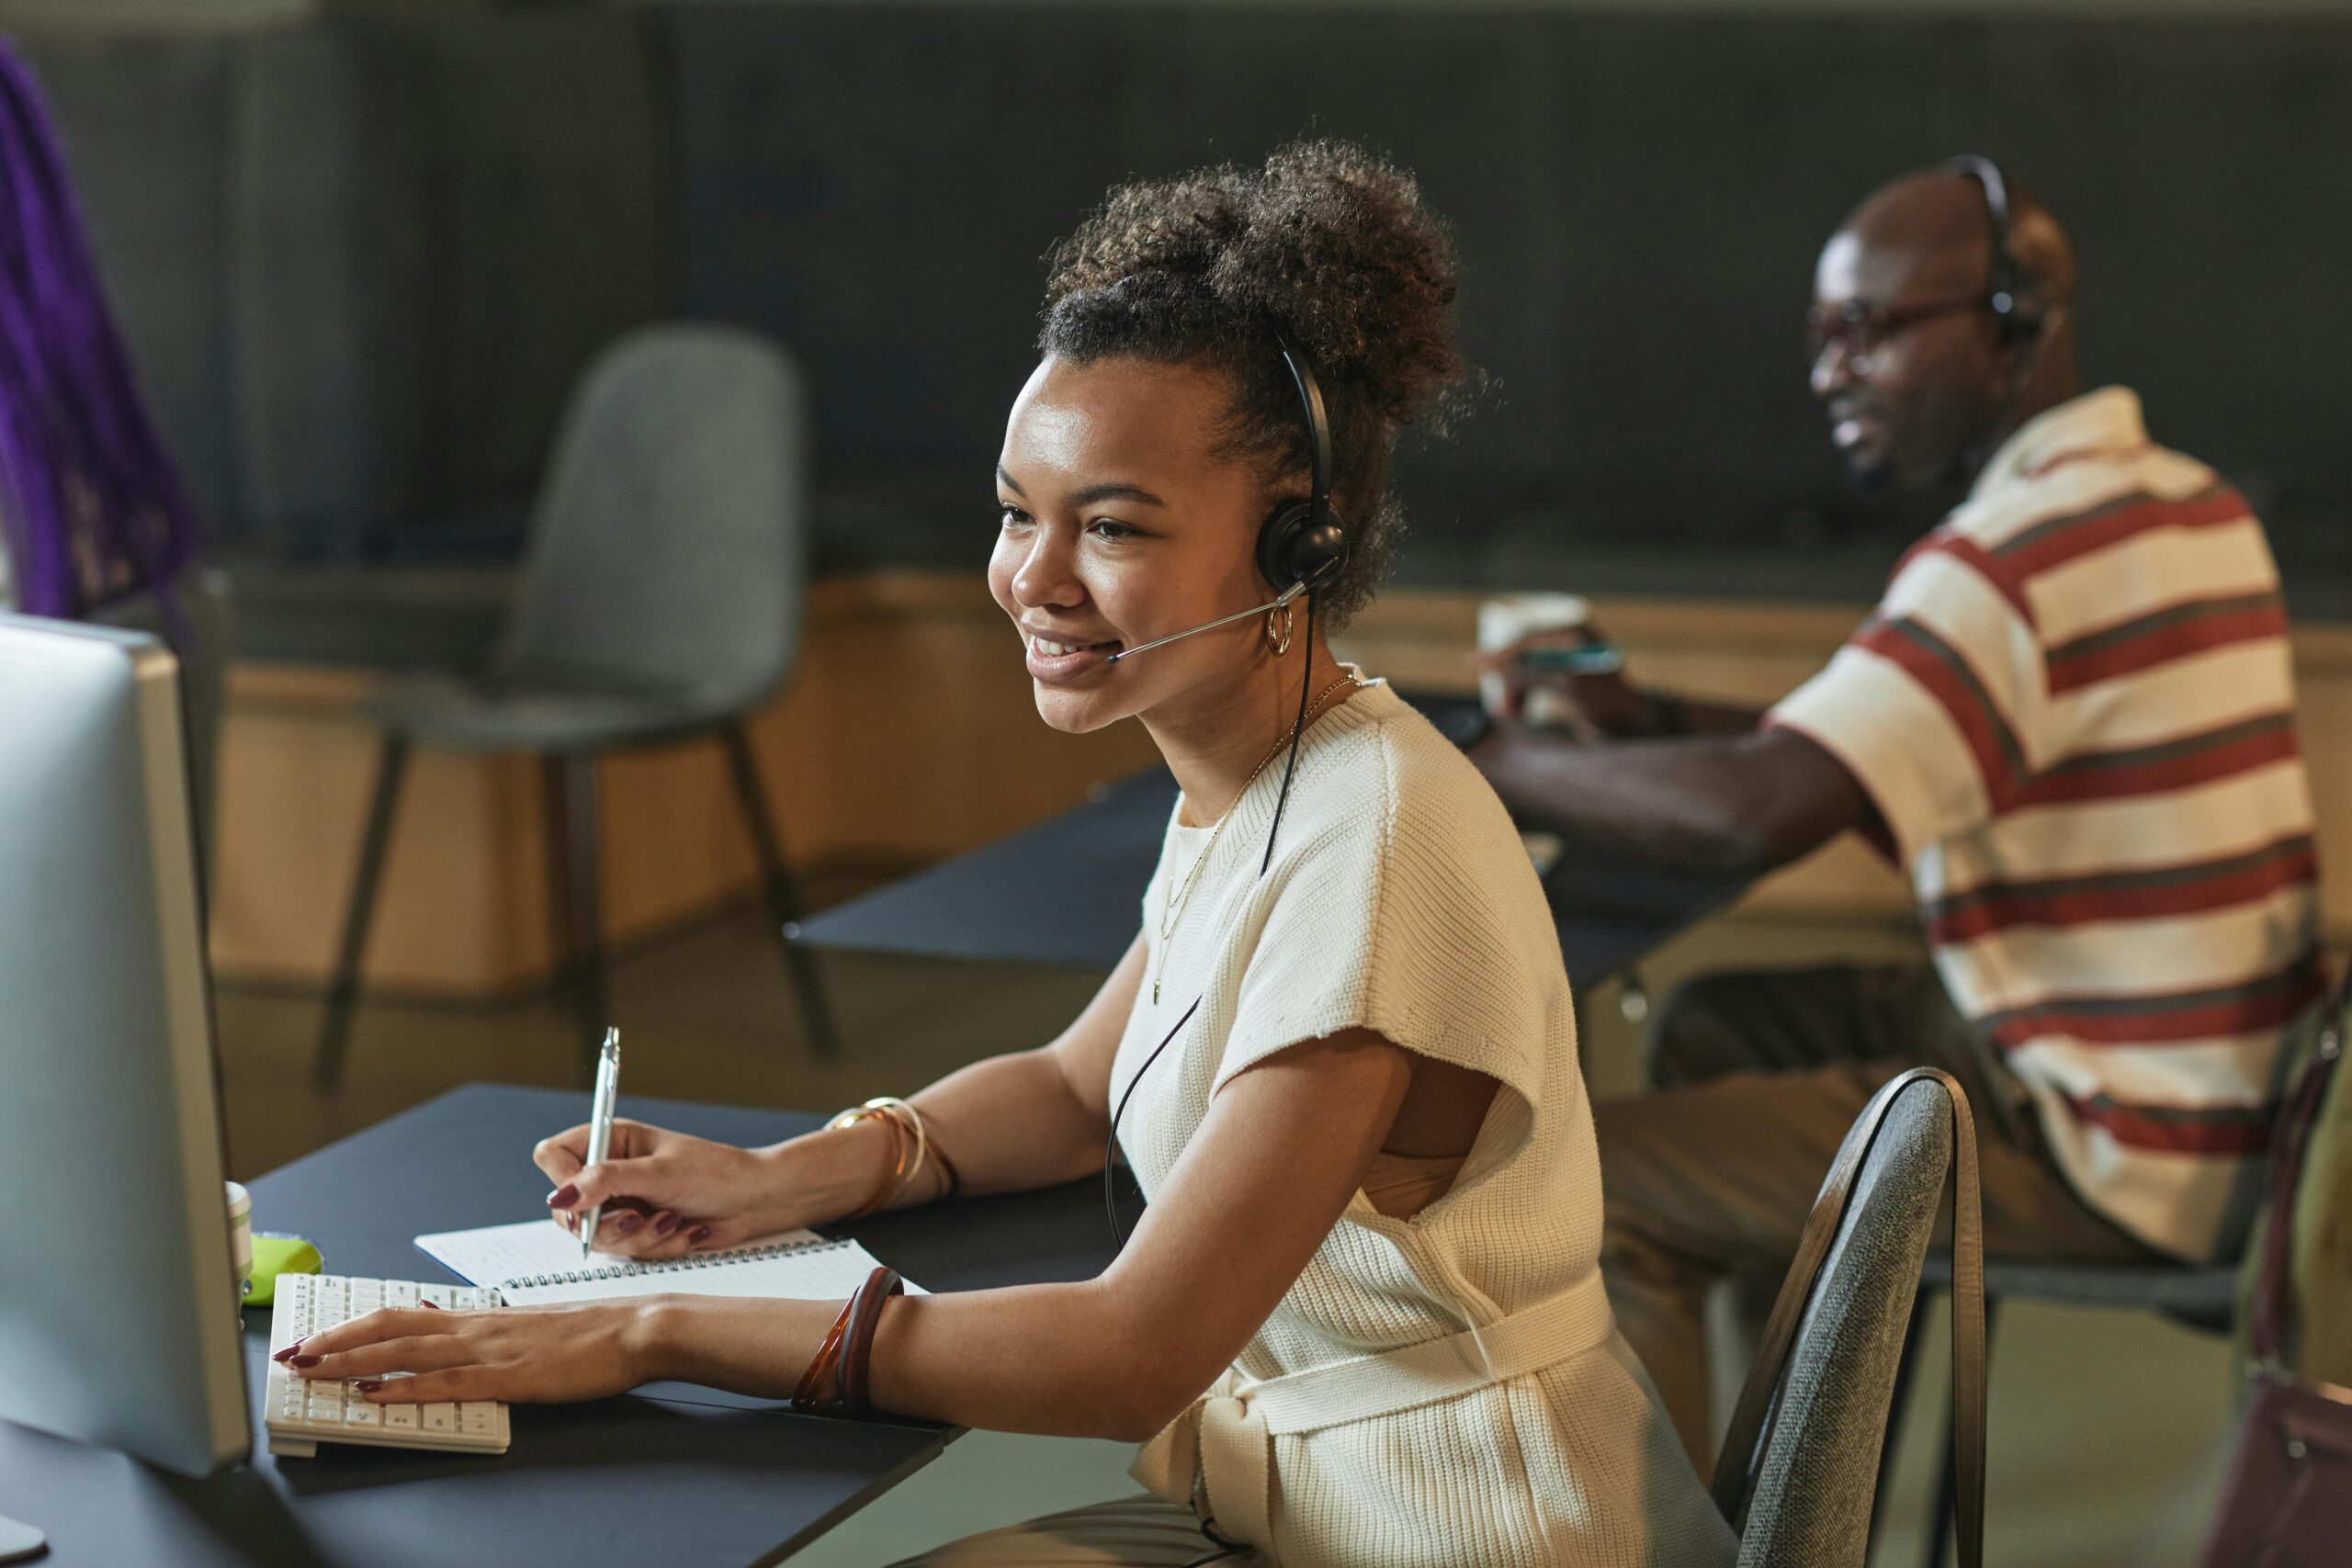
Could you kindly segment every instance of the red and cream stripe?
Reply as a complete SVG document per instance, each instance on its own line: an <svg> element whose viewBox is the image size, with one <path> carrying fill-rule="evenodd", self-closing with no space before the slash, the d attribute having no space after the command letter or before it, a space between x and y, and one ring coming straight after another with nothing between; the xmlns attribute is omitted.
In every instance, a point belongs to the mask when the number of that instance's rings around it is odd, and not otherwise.
<svg viewBox="0 0 2352 1568"><path fill-rule="evenodd" d="M2255 850L2199 862L1994 884L1929 900L1922 906L1929 942L1938 945L1959 943L2018 926L2070 925L2208 913L2259 900L2283 890L2311 885L2316 879L2316 852L2312 834L2300 831Z"/></svg>

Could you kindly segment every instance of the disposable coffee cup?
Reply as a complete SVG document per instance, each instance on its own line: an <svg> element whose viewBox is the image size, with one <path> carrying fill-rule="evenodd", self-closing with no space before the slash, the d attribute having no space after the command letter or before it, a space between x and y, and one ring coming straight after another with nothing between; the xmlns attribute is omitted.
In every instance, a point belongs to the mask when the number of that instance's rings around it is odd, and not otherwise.
<svg viewBox="0 0 2352 1568"><path fill-rule="evenodd" d="M225 1184L232 1261L236 1275L238 1296L241 1303L249 1285L253 1272L254 1258L250 1215L250 1194L243 1185L231 1181Z"/></svg>
<svg viewBox="0 0 2352 1568"><path fill-rule="evenodd" d="M1498 652L1535 634L1580 630L1590 620L1590 604L1584 596L1560 592L1526 592L1492 597L1480 604L1477 619L1477 645L1482 653ZM1528 723L1538 726L1561 724L1567 716L1553 694L1539 688L1529 693L1523 716ZM1490 715L1499 715L1507 695L1507 682L1500 672L1481 671L1479 688L1483 705Z"/></svg>

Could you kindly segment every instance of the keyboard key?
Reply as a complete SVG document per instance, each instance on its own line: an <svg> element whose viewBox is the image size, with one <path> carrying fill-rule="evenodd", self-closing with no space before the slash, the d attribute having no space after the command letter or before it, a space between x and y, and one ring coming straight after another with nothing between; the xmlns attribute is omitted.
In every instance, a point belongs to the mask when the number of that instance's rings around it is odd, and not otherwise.
<svg viewBox="0 0 2352 1568"><path fill-rule="evenodd" d="M407 1281L387 1282L386 1297L387 1304L401 1307L413 1307L417 1303L419 1288L415 1283Z"/></svg>
<svg viewBox="0 0 2352 1568"><path fill-rule="evenodd" d="M383 1424L386 1429L413 1431L419 1427L418 1407L412 1404L392 1403L378 1407L383 1417Z"/></svg>
<svg viewBox="0 0 2352 1568"><path fill-rule="evenodd" d="M421 1299L445 1310L450 1309L452 1305L452 1292L450 1287L444 1285L425 1285L419 1288L418 1294Z"/></svg>
<svg viewBox="0 0 2352 1568"><path fill-rule="evenodd" d="M343 1419L345 1426L374 1427L381 1424L381 1408L369 1403L362 1396L355 1396L345 1405Z"/></svg>
<svg viewBox="0 0 2352 1568"><path fill-rule="evenodd" d="M457 1430L456 1404L445 1402L426 1404L419 1407L421 1418L421 1429L429 1433L454 1434Z"/></svg>

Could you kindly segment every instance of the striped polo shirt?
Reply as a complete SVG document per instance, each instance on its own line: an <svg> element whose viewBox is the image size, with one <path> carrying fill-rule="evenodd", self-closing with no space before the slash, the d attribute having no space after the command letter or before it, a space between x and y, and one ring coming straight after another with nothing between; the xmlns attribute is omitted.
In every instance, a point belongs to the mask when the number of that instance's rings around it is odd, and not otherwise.
<svg viewBox="0 0 2352 1568"><path fill-rule="evenodd" d="M2086 1201L2152 1246L2189 1259L2226 1255L2240 1243L2274 1109L2285 1026L2321 993L2312 811L2294 727L2290 656L2277 573L2262 528L2242 497L2204 466L2148 441L2135 394L2110 387L2047 411L2020 428L1992 458L1966 501L1904 558L1880 604L1825 671L1777 706L1766 721L1810 736L1844 761L1877 804L1894 856L1909 868L1937 964L1955 1004L1994 1040L2032 1099L2055 1158Z"/></svg>

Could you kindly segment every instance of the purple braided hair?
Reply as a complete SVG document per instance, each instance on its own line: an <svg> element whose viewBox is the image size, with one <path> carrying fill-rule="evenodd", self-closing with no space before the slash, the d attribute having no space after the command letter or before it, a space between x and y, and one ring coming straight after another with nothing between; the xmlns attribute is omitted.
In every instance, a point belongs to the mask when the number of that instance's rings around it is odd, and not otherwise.
<svg viewBox="0 0 2352 1568"><path fill-rule="evenodd" d="M141 588L153 588L170 607L169 587L197 545L197 523L175 466L149 419L111 318L48 112L31 74L6 35L0 33L0 527L14 561L19 604L26 613L68 617Z"/></svg>

